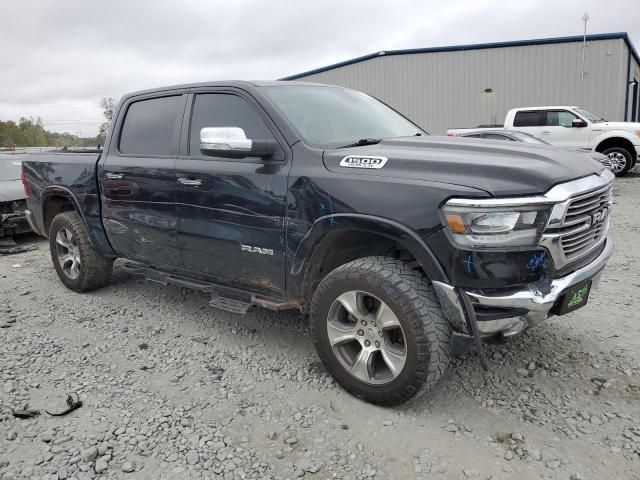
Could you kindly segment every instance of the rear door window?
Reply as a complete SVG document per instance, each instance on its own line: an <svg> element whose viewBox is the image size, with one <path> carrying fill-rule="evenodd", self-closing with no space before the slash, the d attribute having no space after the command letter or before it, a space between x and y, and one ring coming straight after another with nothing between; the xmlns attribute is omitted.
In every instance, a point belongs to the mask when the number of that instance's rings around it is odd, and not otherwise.
<svg viewBox="0 0 640 480"><path fill-rule="evenodd" d="M513 124L516 127L528 127L543 126L543 111L518 111L515 116Z"/></svg>
<svg viewBox="0 0 640 480"><path fill-rule="evenodd" d="M171 96L155 98L134 102L128 108L123 124L120 137L119 148L120 152L124 154L155 156L163 156L178 155L179 129L184 107L184 95Z"/></svg>

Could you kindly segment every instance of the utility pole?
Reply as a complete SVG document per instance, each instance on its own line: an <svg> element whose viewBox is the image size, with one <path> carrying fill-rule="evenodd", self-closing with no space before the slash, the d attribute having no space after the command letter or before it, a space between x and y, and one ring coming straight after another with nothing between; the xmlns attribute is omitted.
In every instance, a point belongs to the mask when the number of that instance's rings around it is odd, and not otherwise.
<svg viewBox="0 0 640 480"><path fill-rule="evenodd" d="M585 76L585 71L586 49L586 41L587 23L589 19L588 13L586 11L581 19L584 23L583 41L582 62L582 66L581 79L584 80Z"/></svg>

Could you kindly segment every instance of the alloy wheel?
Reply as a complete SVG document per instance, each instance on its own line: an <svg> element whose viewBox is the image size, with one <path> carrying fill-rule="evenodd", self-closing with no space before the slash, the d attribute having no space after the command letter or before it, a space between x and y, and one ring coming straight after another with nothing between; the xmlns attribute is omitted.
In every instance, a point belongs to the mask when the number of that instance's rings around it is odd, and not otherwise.
<svg viewBox="0 0 640 480"><path fill-rule="evenodd" d="M352 376L365 383L378 385L388 383L395 379L403 370L407 357L406 341L403 329L396 315L388 305L372 294L362 291L348 291L337 297L330 308L327 320L327 334L333 352L343 368Z"/></svg>
<svg viewBox="0 0 640 480"><path fill-rule="evenodd" d="M56 235L56 253L58 261L64 274L71 279L74 280L78 278L80 274L80 266L81 264L79 247L76 240L70 230L64 227L59 229Z"/></svg>
<svg viewBox="0 0 640 480"><path fill-rule="evenodd" d="M610 152L607 156L610 160L612 164L613 172L617 174L622 172L625 168L627 164L627 159L625 155L619 152Z"/></svg>

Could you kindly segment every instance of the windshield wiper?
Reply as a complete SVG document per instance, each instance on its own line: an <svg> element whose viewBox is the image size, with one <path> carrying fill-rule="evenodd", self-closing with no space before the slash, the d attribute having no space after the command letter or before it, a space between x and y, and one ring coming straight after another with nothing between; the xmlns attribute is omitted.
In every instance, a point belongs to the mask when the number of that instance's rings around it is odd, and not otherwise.
<svg viewBox="0 0 640 480"><path fill-rule="evenodd" d="M378 143L383 139L367 138L362 138L355 142L350 144L344 145L336 148L347 148L360 146L373 145Z"/></svg>

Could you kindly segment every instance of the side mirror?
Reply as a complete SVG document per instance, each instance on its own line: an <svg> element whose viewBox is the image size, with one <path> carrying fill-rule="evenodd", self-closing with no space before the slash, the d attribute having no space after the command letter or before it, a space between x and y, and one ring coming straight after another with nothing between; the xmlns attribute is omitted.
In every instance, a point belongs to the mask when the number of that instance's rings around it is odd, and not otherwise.
<svg viewBox="0 0 640 480"><path fill-rule="evenodd" d="M271 158L276 151L277 143L273 139L263 140L257 140L247 139L244 130L238 127L207 127L200 130L200 152L205 155L239 159L249 157Z"/></svg>
<svg viewBox="0 0 640 480"><path fill-rule="evenodd" d="M587 126L587 122L581 119L573 119L572 122L572 128L582 128Z"/></svg>

